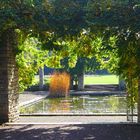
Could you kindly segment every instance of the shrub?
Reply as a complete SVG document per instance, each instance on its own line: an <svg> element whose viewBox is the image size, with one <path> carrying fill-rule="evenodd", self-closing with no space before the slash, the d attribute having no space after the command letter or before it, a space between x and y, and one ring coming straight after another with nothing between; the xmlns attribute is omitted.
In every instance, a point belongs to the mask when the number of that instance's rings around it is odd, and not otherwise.
<svg viewBox="0 0 140 140"><path fill-rule="evenodd" d="M50 83L50 97L59 97L68 96L70 84L70 76L69 74L65 72L59 73L60 72L56 72L51 76Z"/></svg>

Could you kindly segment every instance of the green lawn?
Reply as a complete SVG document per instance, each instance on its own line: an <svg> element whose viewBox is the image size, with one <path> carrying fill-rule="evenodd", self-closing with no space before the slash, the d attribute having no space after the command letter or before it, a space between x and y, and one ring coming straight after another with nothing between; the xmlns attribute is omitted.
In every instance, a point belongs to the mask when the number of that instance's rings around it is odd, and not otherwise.
<svg viewBox="0 0 140 140"><path fill-rule="evenodd" d="M115 75L85 75L84 79L84 83L85 85L96 84L118 84L118 77ZM46 75L45 76L45 80L48 84L50 80L50 76ZM38 80L38 76L36 76L37 82Z"/></svg>
<svg viewBox="0 0 140 140"><path fill-rule="evenodd" d="M85 75L84 79L84 83L85 85L96 84L118 84L118 77L115 75Z"/></svg>

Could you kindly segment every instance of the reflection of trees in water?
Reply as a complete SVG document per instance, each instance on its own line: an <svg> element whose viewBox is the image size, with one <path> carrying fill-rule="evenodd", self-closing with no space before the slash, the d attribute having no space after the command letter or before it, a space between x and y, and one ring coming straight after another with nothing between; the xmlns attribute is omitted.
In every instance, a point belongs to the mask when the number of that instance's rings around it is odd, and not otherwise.
<svg viewBox="0 0 140 140"><path fill-rule="evenodd" d="M48 112L53 113L57 112L68 113L70 110L70 104L69 99L65 98L52 98L54 99L49 99L48 104L49 104L48 107Z"/></svg>
<svg viewBox="0 0 140 140"><path fill-rule="evenodd" d="M83 99L78 97L73 97L71 107L72 105L72 108L73 112L83 110L84 108Z"/></svg>
<svg viewBox="0 0 140 140"><path fill-rule="evenodd" d="M90 112L95 113L126 113L126 101L125 97L119 97L111 96L107 96L101 97L103 96L99 96L94 98L92 100L92 98L87 99L86 103L88 107Z"/></svg>
<svg viewBox="0 0 140 140"><path fill-rule="evenodd" d="M82 104L82 100L78 99L80 98L74 97L72 98L68 97L66 98L59 98L49 99L48 106L48 111L53 113L56 112L69 113L74 111L78 111L77 110L79 111L82 107L83 108Z"/></svg>
<svg viewBox="0 0 140 140"><path fill-rule="evenodd" d="M75 97L69 98L71 97L61 98L48 98L35 104L28 107L22 107L20 110L21 114L25 114L40 113L85 113L83 112L90 113L125 113L127 108L126 100L125 97L107 96L101 97L91 97L89 96L88 98L80 97Z"/></svg>
<svg viewBox="0 0 140 140"><path fill-rule="evenodd" d="M26 114L39 113L59 113L57 112L62 113L70 113L71 111L73 112L78 111L82 109L83 109L83 103L82 99L80 99L76 97L72 98L67 97L65 98L47 98L47 99L33 105L26 107L21 107L20 112L21 114L25 114L28 113Z"/></svg>
<svg viewBox="0 0 140 140"><path fill-rule="evenodd" d="M119 112L117 113L122 112L121 110L125 108L126 110L126 103L124 99L123 97L123 99L120 97L110 96L108 102L108 103L110 107L110 111L113 112ZM124 114L126 112L125 110Z"/></svg>
<svg viewBox="0 0 140 140"><path fill-rule="evenodd" d="M43 113L43 106L44 102L43 104L44 101L44 100L40 102L34 104L27 107L25 106L26 107L21 107L20 110L21 115L22 114L26 114L39 113Z"/></svg>

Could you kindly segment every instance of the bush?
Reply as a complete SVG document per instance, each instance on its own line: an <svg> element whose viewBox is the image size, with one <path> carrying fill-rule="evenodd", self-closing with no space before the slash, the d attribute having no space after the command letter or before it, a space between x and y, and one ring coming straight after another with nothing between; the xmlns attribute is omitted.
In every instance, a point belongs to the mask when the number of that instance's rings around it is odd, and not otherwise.
<svg viewBox="0 0 140 140"><path fill-rule="evenodd" d="M70 84L70 76L69 74L65 72L59 73L60 72L56 72L51 76L50 83L50 97L59 97L68 96Z"/></svg>

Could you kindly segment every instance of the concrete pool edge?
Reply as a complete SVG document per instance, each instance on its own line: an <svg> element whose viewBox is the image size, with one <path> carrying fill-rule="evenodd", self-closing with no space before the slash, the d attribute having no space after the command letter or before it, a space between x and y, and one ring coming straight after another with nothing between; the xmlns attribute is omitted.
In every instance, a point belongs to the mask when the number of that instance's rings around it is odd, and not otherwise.
<svg viewBox="0 0 140 140"><path fill-rule="evenodd" d="M89 123L77 122L71 122L57 123L42 123L30 122L28 123L6 123L3 125L8 126L23 125L69 125L84 124L94 124L92 125L96 124L103 125L101 124L110 125L118 125L116 124L123 125L140 125L140 123L134 122L93 122Z"/></svg>
<svg viewBox="0 0 140 140"><path fill-rule="evenodd" d="M26 116L24 117L29 116L127 116L127 113L118 113L120 114L114 113L99 113L95 114L97 113L92 114L86 113L88 114L84 114L80 113L82 114L70 113L33 113L35 114L31 113L33 114L20 114L21 118L22 117ZM137 116L137 114L133 114L132 116ZM130 114L129 116L131 116Z"/></svg>
<svg viewBox="0 0 140 140"><path fill-rule="evenodd" d="M40 116L36 117L32 116L28 117L27 116L25 117L21 117L20 116L19 121L12 123L5 123L8 124L106 124L110 123L115 124L128 124L132 123L133 124L137 123L137 119L136 116L133 120L129 121L131 120L128 121L126 116L99 116L101 117L97 116Z"/></svg>

